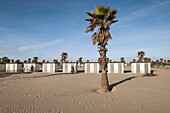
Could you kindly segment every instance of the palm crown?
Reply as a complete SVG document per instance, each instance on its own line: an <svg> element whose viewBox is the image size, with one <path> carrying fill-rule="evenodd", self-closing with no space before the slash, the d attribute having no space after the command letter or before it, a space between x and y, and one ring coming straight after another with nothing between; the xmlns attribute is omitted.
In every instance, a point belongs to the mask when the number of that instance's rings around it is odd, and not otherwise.
<svg viewBox="0 0 170 113"><path fill-rule="evenodd" d="M96 12L85 12L91 17L87 19L85 19L85 21L89 21L90 23L91 24L87 27L86 32L87 34L90 31L94 31L96 27L99 27L98 31L93 34L92 37L93 45L95 45L98 41L98 45L103 46L105 46L106 45L108 40L111 39L112 39L110 34L108 30L110 29L110 25L113 23L117 22L119 20L115 20L116 16L116 13L119 11L116 9L110 10L110 6L105 7L101 6L96 6L95 9Z"/></svg>
<svg viewBox="0 0 170 113"><path fill-rule="evenodd" d="M139 51L138 53L138 57L146 55L145 54L145 52L143 51Z"/></svg>
<svg viewBox="0 0 170 113"><path fill-rule="evenodd" d="M161 63L163 60L163 58L160 58Z"/></svg>

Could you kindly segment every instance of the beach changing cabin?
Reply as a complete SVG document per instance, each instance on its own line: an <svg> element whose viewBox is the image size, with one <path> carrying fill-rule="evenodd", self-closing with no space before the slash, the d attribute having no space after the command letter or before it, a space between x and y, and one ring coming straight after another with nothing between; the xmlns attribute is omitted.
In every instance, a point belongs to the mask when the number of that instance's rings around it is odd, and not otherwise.
<svg viewBox="0 0 170 113"><path fill-rule="evenodd" d="M63 63L63 73L77 73L78 69L78 64L75 62L72 63L70 62L66 63Z"/></svg>
<svg viewBox="0 0 170 113"><path fill-rule="evenodd" d="M85 73L99 73L99 63L97 62L85 62Z"/></svg>
<svg viewBox="0 0 170 113"><path fill-rule="evenodd" d="M5 72L6 70L6 65L4 63L0 63L0 72Z"/></svg>
<svg viewBox="0 0 170 113"><path fill-rule="evenodd" d="M6 66L6 72L22 72L23 71L22 66L22 64L14 63L7 63Z"/></svg>
<svg viewBox="0 0 170 113"><path fill-rule="evenodd" d="M57 72L58 64L56 63L43 63L42 68L42 72L49 72L53 73Z"/></svg>
<svg viewBox="0 0 170 113"><path fill-rule="evenodd" d="M24 72L39 72L39 64L35 63L24 63Z"/></svg>
<svg viewBox="0 0 170 113"><path fill-rule="evenodd" d="M108 65L108 73L124 73L124 63L118 62L109 62Z"/></svg>
<svg viewBox="0 0 170 113"><path fill-rule="evenodd" d="M131 64L131 72L134 73L151 73L151 64L149 63L141 62L143 63L134 62L132 63Z"/></svg>

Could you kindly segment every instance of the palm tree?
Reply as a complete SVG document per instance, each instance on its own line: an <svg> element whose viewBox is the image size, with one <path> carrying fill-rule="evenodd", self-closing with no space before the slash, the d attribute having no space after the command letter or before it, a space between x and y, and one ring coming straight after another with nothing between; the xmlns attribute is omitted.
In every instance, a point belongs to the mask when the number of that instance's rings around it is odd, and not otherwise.
<svg viewBox="0 0 170 113"><path fill-rule="evenodd" d="M125 63L124 57L121 57L120 59L122 63Z"/></svg>
<svg viewBox="0 0 170 113"><path fill-rule="evenodd" d="M10 63L10 59L7 59L7 63Z"/></svg>
<svg viewBox="0 0 170 113"><path fill-rule="evenodd" d="M45 63L45 60L43 60L42 63Z"/></svg>
<svg viewBox="0 0 170 113"><path fill-rule="evenodd" d="M167 63L165 59L164 62L165 65Z"/></svg>
<svg viewBox="0 0 170 113"><path fill-rule="evenodd" d="M87 33L91 31L94 31L97 26L98 28L98 29L92 36L93 45L95 45L97 42L99 47L99 51L100 57L101 59L99 63L102 70L101 87L101 92L109 92L109 84L107 74L107 69L106 54L107 50L106 46L109 39L113 39L112 38L109 32L110 26L114 23L119 21L114 19L116 18L116 13L119 11L116 9L111 10L110 7L110 6L105 7L103 6L95 6L95 12L86 12L86 14L90 16L90 18L84 20L90 22L90 26L87 27L86 32Z"/></svg>
<svg viewBox="0 0 170 113"><path fill-rule="evenodd" d="M83 65L82 57L79 57L79 58L80 68L82 63Z"/></svg>
<svg viewBox="0 0 170 113"><path fill-rule="evenodd" d="M38 57L34 57L32 61L32 63L37 63Z"/></svg>
<svg viewBox="0 0 170 113"><path fill-rule="evenodd" d="M152 65L156 62L153 61L151 61L151 65Z"/></svg>
<svg viewBox="0 0 170 113"><path fill-rule="evenodd" d="M19 63L20 63L20 60L18 59L14 62Z"/></svg>
<svg viewBox="0 0 170 113"><path fill-rule="evenodd" d="M24 60L24 63L27 63L27 60Z"/></svg>
<svg viewBox="0 0 170 113"><path fill-rule="evenodd" d="M34 57L35 60L38 60L38 57Z"/></svg>
<svg viewBox="0 0 170 113"><path fill-rule="evenodd" d="M58 63L58 60L54 59L53 61L54 63Z"/></svg>
<svg viewBox="0 0 170 113"><path fill-rule="evenodd" d="M170 60L168 60L167 63L170 64Z"/></svg>
<svg viewBox="0 0 170 113"><path fill-rule="evenodd" d="M8 57L5 57L5 55L2 59L3 62L6 63L7 63Z"/></svg>
<svg viewBox="0 0 170 113"><path fill-rule="evenodd" d="M150 63L151 62L151 58L148 58L148 62Z"/></svg>
<svg viewBox="0 0 170 113"><path fill-rule="evenodd" d="M156 60L156 64L159 65L159 60Z"/></svg>
<svg viewBox="0 0 170 113"><path fill-rule="evenodd" d="M11 62L14 63L14 59L12 59Z"/></svg>
<svg viewBox="0 0 170 113"><path fill-rule="evenodd" d="M148 62L148 58L146 56L144 59L144 62Z"/></svg>
<svg viewBox="0 0 170 113"><path fill-rule="evenodd" d="M163 67L163 58L160 58L161 66L162 69Z"/></svg>
<svg viewBox="0 0 170 113"><path fill-rule="evenodd" d="M67 57L68 59L68 54L66 52L62 52L61 57L61 61L63 65L63 62L66 62Z"/></svg>
<svg viewBox="0 0 170 113"><path fill-rule="evenodd" d="M145 52L143 51L139 51L138 54L137 58L138 56L139 58L139 62L143 62L142 61L145 55Z"/></svg>
<svg viewBox="0 0 170 113"><path fill-rule="evenodd" d="M31 58L28 58L28 63L31 63Z"/></svg>

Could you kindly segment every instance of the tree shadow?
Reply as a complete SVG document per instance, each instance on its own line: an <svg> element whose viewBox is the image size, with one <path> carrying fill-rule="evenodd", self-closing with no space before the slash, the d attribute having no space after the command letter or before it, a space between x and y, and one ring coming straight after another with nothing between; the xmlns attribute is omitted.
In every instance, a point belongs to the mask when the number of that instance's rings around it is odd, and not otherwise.
<svg viewBox="0 0 170 113"><path fill-rule="evenodd" d="M120 81L112 84L110 85L109 86L109 87L110 92L113 88L114 87L120 84L130 80L138 77L139 76L132 76L134 77L130 77Z"/></svg>
<svg viewBox="0 0 170 113"><path fill-rule="evenodd" d="M0 78L2 78L7 77L13 75L11 74L7 73L9 74L0 74Z"/></svg>
<svg viewBox="0 0 170 113"><path fill-rule="evenodd" d="M118 82L114 83L110 85L109 84L109 89L111 92L113 88L118 85L127 81L131 80L135 78L142 77L152 77L159 76L157 74L153 74L153 72L156 70L151 70L151 73L149 73L139 76L135 76L124 79Z"/></svg>

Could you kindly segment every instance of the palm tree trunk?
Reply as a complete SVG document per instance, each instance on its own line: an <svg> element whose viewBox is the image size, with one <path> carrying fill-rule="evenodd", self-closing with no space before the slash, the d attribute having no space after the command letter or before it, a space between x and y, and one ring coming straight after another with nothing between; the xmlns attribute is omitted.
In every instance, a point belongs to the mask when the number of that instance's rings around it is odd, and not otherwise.
<svg viewBox="0 0 170 113"><path fill-rule="evenodd" d="M101 91L104 92L109 92L109 84L107 74L107 67L106 56L107 48L106 50L105 46L101 46L99 51L101 60L100 61L100 66L102 70L101 85Z"/></svg>
<svg viewBox="0 0 170 113"><path fill-rule="evenodd" d="M141 64L142 60L142 56L139 57L139 61Z"/></svg>
<svg viewBox="0 0 170 113"><path fill-rule="evenodd" d="M163 68L163 62L161 62L161 68Z"/></svg>

